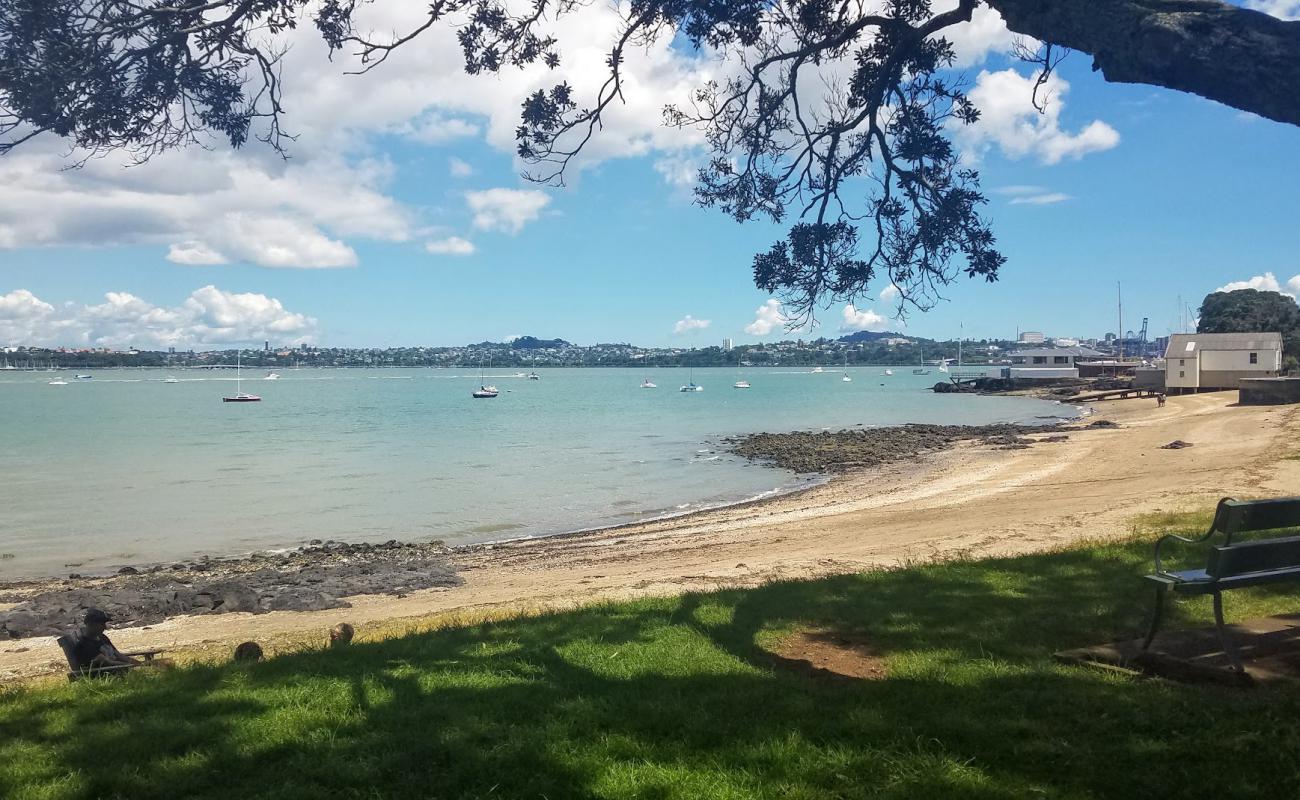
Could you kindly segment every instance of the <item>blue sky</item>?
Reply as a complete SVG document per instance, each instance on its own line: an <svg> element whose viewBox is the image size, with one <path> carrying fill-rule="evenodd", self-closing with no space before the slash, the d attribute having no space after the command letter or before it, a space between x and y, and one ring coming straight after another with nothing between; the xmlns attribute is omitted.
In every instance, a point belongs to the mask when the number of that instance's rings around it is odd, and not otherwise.
<svg viewBox="0 0 1300 800"><path fill-rule="evenodd" d="M359 130L338 145L326 126L308 122L301 143L312 178L294 185L302 196L258 212L313 228L305 258L353 263L318 269L266 266L282 251L247 242L263 231L224 199L197 201L181 222L162 205L125 200L125 222L101 206L80 207L50 233L39 220L67 208L69 195L137 191L113 182L180 183L164 193L177 208L186 183L246 162L283 178L285 168L263 154L182 154L136 177L111 164L50 190L49 153L13 157L0 171L24 169L30 198L22 208L0 204L0 301L0 346L31 332L45 342L88 336L97 343L149 345L162 323L174 341L207 348L232 338L298 340L337 346L441 345L529 334L588 343L609 341L688 346L778 339L744 332L769 296L752 287L750 259L783 233L767 223L738 224L721 214L692 207L689 192L663 175L684 149L653 145L636 157L619 157L618 146L645 133L614 141L564 189L545 189L545 206L534 211L486 207L488 216L477 220L470 193L500 189L538 191L521 180L500 120L459 98L379 130ZM1190 96L1144 87L1105 84L1076 53L1059 70L1068 87L1054 112L1067 140L1097 119L1118 133L1118 143L1046 163L1041 153L987 137L976 145L990 217L1008 262L994 285L960 279L934 311L876 325L933 337L966 336L1010 338L1019 327L1061 336L1097 336L1116 329L1116 281L1123 282L1125 327L1136 329L1145 315L1155 336L1178 326L1178 297L1194 309L1205 294L1226 284L1272 274L1281 285L1299 273L1300 131ZM994 50L965 70L971 78L1008 69L1028 72ZM174 264L177 244L220 253L223 264ZM5 308L18 315L20 289L52 309L5 326ZM364 173L365 195L330 197L332 176L344 182ZM428 245L455 237L473 243L471 255L430 253ZM843 303L819 313L824 335L840 335ZM508 108L509 87L490 77L479 82ZM894 306L871 295L855 304L888 317ZM673 326L688 314L709 326L675 335ZM123 231L152 213L159 217L127 235ZM388 82L383 72L352 81ZM226 215L221 227L196 222ZM192 295L208 285L220 294ZM258 195L255 171L248 197Z"/></svg>

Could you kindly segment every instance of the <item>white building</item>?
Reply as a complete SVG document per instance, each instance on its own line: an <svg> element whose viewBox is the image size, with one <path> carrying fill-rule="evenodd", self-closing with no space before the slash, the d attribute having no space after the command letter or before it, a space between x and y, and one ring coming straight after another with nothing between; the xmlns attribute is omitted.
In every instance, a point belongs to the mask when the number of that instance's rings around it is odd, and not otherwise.
<svg viewBox="0 0 1300 800"><path fill-rule="evenodd" d="M1277 376L1281 374L1283 345L1280 333L1171 334L1165 356L1165 385L1167 391L1181 393L1192 391L1239 388L1241 379Z"/></svg>
<svg viewBox="0 0 1300 800"><path fill-rule="evenodd" d="M730 352L733 348L733 340L730 338L724 338L722 342L722 350L725 352Z"/></svg>
<svg viewBox="0 0 1300 800"><path fill-rule="evenodd" d="M1019 334L1018 340L1020 343L1035 344L1041 344L1045 342L1046 338L1042 332L1030 331L1024 331Z"/></svg>
<svg viewBox="0 0 1300 800"><path fill-rule="evenodd" d="M1008 354L1011 365L1007 377L1022 379L1058 379L1079 377L1078 362L1101 356L1099 352L1083 347L1070 347L1066 348L1045 348L1016 350Z"/></svg>

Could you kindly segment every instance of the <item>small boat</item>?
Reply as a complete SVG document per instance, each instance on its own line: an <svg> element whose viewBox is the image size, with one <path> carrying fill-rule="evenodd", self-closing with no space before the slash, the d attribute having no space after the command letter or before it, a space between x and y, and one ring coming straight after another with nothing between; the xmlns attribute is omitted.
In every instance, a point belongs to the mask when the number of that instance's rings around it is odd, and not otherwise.
<svg viewBox="0 0 1300 800"><path fill-rule="evenodd" d="M269 371L264 377L263 380L277 380L281 377L279 374L273 371Z"/></svg>
<svg viewBox="0 0 1300 800"><path fill-rule="evenodd" d="M822 373L825 371L824 370L821 366L817 366L812 369L812 373L816 374L818 373Z"/></svg>
<svg viewBox="0 0 1300 800"><path fill-rule="evenodd" d="M652 389L657 388L657 384L653 383L648 377L643 380L641 387L643 389Z"/></svg>
<svg viewBox="0 0 1300 800"><path fill-rule="evenodd" d="M693 378L693 367L688 374L688 384L681 386L678 392L688 393L699 392L703 391L703 387L694 383Z"/></svg>
<svg viewBox="0 0 1300 800"><path fill-rule="evenodd" d="M842 382L851 382L852 378L845 372L842 377Z"/></svg>
<svg viewBox="0 0 1300 800"><path fill-rule="evenodd" d="M251 402L260 402L262 397L242 392L242 351L237 354L237 394L233 396L223 396L221 401L242 403Z"/></svg>
<svg viewBox="0 0 1300 800"><path fill-rule="evenodd" d="M161 382L168 384L172 384L179 383L179 380L173 376L169 376Z"/></svg>
<svg viewBox="0 0 1300 800"><path fill-rule="evenodd" d="M527 380L535 381L540 380L540 376L535 372L530 372L527 376Z"/></svg>
<svg viewBox="0 0 1300 800"><path fill-rule="evenodd" d="M74 379L81 380L91 380L92 376L88 374L77 374Z"/></svg>
<svg viewBox="0 0 1300 800"><path fill-rule="evenodd" d="M924 359L923 346L918 340L919 359L920 367L913 369L911 374L918 375L926 375L930 374L930 370L924 368Z"/></svg>
<svg viewBox="0 0 1300 800"><path fill-rule="evenodd" d="M499 390L493 385L488 385L484 382L483 365L481 361L480 366L480 388L472 392L472 397L476 399L487 399L496 398L499 394Z"/></svg>
<svg viewBox="0 0 1300 800"><path fill-rule="evenodd" d="M733 388L742 389L747 389L752 388L750 383L746 380L739 380L733 384Z"/></svg>
<svg viewBox="0 0 1300 800"><path fill-rule="evenodd" d="M851 382L852 379L847 372L847 354L845 354L844 363L844 369L842 375L842 382Z"/></svg>
<svg viewBox="0 0 1300 800"><path fill-rule="evenodd" d="M886 369L883 374L886 376L891 376L895 373L890 369Z"/></svg>
<svg viewBox="0 0 1300 800"><path fill-rule="evenodd" d="M57 386L68 385L67 381L60 378L56 378L49 381L47 385L55 385Z"/></svg>

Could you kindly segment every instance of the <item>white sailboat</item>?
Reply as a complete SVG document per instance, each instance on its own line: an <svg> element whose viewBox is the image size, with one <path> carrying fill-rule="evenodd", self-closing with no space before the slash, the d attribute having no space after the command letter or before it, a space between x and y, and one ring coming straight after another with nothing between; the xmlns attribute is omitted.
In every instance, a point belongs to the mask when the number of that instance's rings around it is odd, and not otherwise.
<svg viewBox="0 0 1300 800"><path fill-rule="evenodd" d="M237 353L237 393L233 397L229 396L223 396L223 402L260 402L262 397L242 392L242 350Z"/></svg>
<svg viewBox="0 0 1300 800"><path fill-rule="evenodd" d="M694 383L693 378L693 368L691 368L688 377L688 384L681 386L678 392L688 393L699 392L703 392L703 387Z"/></svg>
<svg viewBox="0 0 1300 800"><path fill-rule="evenodd" d="M851 382L852 379L847 372L847 352L844 358L844 369L842 375L842 382Z"/></svg>
<svg viewBox="0 0 1300 800"><path fill-rule="evenodd" d="M490 399L498 397L500 391L493 385L488 385L484 382L483 365L481 361L480 368L480 388L472 392L472 397L476 399Z"/></svg>
<svg viewBox="0 0 1300 800"><path fill-rule="evenodd" d="M657 388L657 384L651 381L648 376L642 380L644 381L640 384L640 388L645 389L652 389Z"/></svg>
<svg viewBox="0 0 1300 800"><path fill-rule="evenodd" d="M923 345L918 341L920 367L912 370L912 374L917 375L926 375L931 374L929 370L924 368L924 360Z"/></svg>
<svg viewBox="0 0 1300 800"><path fill-rule="evenodd" d="M883 374L886 376L890 376L894 375L894 373L892 369L891 369L886 368Z"/></svg>

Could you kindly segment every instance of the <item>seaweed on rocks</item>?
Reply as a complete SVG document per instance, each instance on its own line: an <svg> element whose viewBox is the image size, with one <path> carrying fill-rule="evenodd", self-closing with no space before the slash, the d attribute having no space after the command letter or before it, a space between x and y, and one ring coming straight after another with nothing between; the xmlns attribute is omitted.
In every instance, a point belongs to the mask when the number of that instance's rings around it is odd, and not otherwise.
<svg viewBox="0 0 1300 800"><path fill-rule="evenodd" d="M416 590L457 586L463 583L451 561L451 551L442 543L403 543L393 540L382 544L319 542L286 552L254 554L233 559L202 558L166 566L124 568L114 575L101 577L71 576L67 579L0 586L0 602L17 604L0 614L0 639L56 634L77 625L85 608L98 607L111 614L115 625L149 625L173 616L232 612L263 613L281 610L319 610L349 606L344 597L367 594L401 594Z"/></svg>
<svg viewBox="0 0 1300 800"><path fill-rule="evenodd" d="M972 440L1007 448L1020 449L1034 443L1025 435L1055 431L1057 426L1037 426L1010 424L973 426L920 424L909 424L895 427L817 432L760 433L730 438L724 441L731 451L743 457L761 461L800 473L832 473L914 459L922 454L947 448L958 442Z"/></svg>

